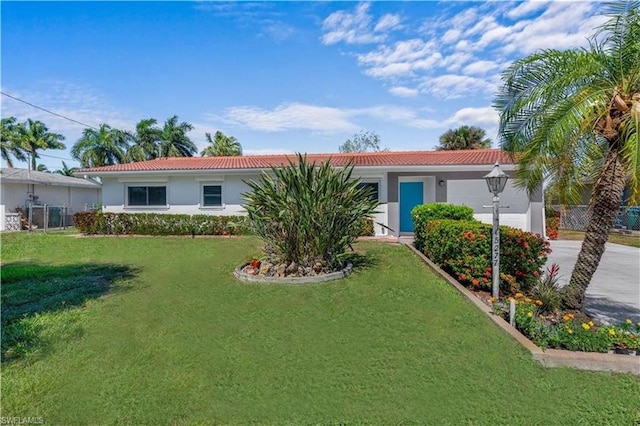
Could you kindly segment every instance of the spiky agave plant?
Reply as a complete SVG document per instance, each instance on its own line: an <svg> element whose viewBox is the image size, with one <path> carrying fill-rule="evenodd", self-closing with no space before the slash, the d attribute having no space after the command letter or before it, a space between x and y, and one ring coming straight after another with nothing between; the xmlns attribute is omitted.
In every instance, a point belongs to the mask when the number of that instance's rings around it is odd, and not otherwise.
<svg viewBox="0 0 640 426"><path fill-rule="evenodd" d="M359 227L363 218L372 217L380 203L371 197L371 188L359 187L360 179L352 179L353 164L338 168L331 167L329 160L319 165L307 162L306 156L297 153L296 162L289 160L289 166L279 168L273 167L270 173L263 173L258 181L246 181L252 191L243 194L250 227L254 233L264 240L266 249L278 262L287 263L295 262L300 265L311 266L319 262L334 270L340 268L348 249L358 236L354 229Z"/></svg>

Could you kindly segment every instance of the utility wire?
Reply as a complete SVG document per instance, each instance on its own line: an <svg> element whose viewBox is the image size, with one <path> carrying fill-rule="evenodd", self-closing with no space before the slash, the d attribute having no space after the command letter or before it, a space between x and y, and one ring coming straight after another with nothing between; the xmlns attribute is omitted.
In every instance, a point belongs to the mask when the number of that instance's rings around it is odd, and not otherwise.
<svg viewBox="0 0 640 426"><path fill-rule="evenodd" d="M54 112L44 108L18 98L8 94L0 91L1 94L15 100L35 108L44 111L48 113L62 118L67 120L81 125L95 130L100 130L93 126L80 122L76 120Z"/></svg>

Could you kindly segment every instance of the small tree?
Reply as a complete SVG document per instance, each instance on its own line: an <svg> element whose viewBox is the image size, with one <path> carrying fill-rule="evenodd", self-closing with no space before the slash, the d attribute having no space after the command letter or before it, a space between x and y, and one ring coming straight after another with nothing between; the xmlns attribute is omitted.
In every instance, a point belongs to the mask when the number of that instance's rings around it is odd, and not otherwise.
<svg viewBox="0 0 640 426"><path fill-rule="evenodd" d="M364 131L360 131L354 135L352 139L349 139L339 147L339 152L344 153L352 153L375 152L386 151L389 149L380 147L380 136L374 132Z"/></svg>
<svg viewBox="0 0 640 426"><path fill-rule="evenodd" d="M454 130L450 129L439 137L439 141L440 145L435 150L457 150L480 149L486 149L491 147L491 141L488 137L487 139L485 130L475 126L468 126L464 125Z"/></svg>
<svg viewBox="0 0 640 426"><path fill-rule="evenodd" d="M259 181L248 181L251 192L243 194L250 227L254 233L264 240L267 253L272 256L274 261L288 264L295 263L302 266L315 267L320 263L323 269L335 270L343 266L342 261L347 250L356 239L363 218L371 217L380 203L371 197L371 188L359 187L360 179L351 179L353 166L349 165L339 169L333 168L328 161L318 165L308 163L305 156L298 154L296 163L290 161L288 167L272 168L271 175L264 173Z"/></svg>

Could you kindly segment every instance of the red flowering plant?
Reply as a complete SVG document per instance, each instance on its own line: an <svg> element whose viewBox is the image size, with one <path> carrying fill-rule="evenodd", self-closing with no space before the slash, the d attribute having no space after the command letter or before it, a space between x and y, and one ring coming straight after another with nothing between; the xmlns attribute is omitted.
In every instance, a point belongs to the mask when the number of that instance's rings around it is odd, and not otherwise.
<svg viewBox="0 0 640 426"><path fill-rule="evenodd" d="M492 272L491 253L491 244L492 226L473 221L434 220L428 223L423 253L464 284L480 289L490 289ZM549 244L538 235L502 225L500 242L501 246L500 269L501 275L501 289L504 293L511 294L517 291L528 291L536 281L550 251Z"/></svg>

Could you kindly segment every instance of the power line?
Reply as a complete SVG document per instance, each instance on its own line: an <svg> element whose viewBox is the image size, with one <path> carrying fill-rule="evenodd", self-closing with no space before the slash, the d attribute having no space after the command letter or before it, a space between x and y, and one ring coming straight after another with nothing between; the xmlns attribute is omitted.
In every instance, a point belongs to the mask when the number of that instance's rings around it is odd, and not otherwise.
<svg viewBox="0 0 640 426"><path fill-rule="evenodd" d="M8 94L0 91L1 94L15 100L35 108L44 111L48 113L62 118L67 120L81 125L95 130L100 130L95 127L78 121L74 119L68 117L49 110L18 98Z"/></svg>

